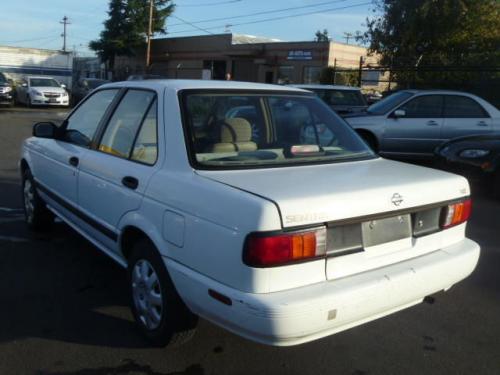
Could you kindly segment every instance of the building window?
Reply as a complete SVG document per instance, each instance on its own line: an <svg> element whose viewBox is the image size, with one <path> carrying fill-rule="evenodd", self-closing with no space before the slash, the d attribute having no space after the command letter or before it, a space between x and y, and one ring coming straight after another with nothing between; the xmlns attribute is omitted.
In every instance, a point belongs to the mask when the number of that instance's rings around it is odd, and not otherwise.
<svg viewBox="0 0 500 375"><path fill-rule="evenodd" d="M294 67L292 66L280 66L278 70L278 79L277 83L280 84L287 84L292 83L294 82L293 77Z"/></svg>
<svg viewBox="0 0 500 375"><path fill-rule="evenodd" d="M320 79L322 67L309 66L305 66L304 69L304 83L309 84L315 84L320 83Z"/></svg>
<svg viewBox="0 0 500 375"><path fill-rule="evenodd" d="M225 79L226 69L226 61L222 60L204 60L203 63L203 69L206 69L211 71L212 79L217 80L223 80Z"/></svg>

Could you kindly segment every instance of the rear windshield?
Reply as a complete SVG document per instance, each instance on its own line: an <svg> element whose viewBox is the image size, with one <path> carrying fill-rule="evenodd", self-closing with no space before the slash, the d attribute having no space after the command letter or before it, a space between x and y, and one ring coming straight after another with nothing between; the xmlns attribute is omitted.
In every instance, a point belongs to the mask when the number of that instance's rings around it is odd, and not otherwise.
<svg viewBox="0 0 500 375"><path fill-rule="evenodd" d="M329 105L338 106L366 106L367 104L363 96L360 91L356 90L350 90L328 89L308 89L314 92Z"/></svg>
<svg viewBox="0 0 500 375"><path fill-rule="evenodd" d="M0 83L6 83L7 81L6 77L1 73L0 74Z"/></svg>
<svg viewBox="0 0 500 375"><path fill-rule="evenodd" d="M36 78L30 78L30 86L33 87L60 87L60 84L56 81L54 79Z"/></svg>
<svg viewBox="0 0 500 375"><path fill-rule="evenodd" d="M414 95L413 93L405 91L400 91L389 96L370 106L367 111L368 113L378 115L382 115L388 112L406 100Z"/></svg>
<svg viewBox="0 0 500 375"><path fill-rule="evenodd" d="M282 94L266 93L231 93L220 91L203 91L194 92L186 91L181 95L183 110L183 119L192 162L202 168L214 168L261 167L281 165L294 165L308 163L324 163L374 157L372 152L350 127L320 100L316 96L287 93Z"/></svg>

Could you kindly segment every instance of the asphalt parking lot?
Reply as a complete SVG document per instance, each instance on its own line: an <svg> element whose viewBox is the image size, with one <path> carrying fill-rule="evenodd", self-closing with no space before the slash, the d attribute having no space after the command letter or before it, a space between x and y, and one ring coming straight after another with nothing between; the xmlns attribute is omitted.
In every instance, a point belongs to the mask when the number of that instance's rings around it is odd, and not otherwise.
<svg viewBox="0 0 500 375"><path fill-rule="evenodd" d="M435 295L434 304L421 304L396 314L309 344L285 348L268 347L245 340L202 320L195 338L185 346L172 350L149 348L135 329L129 310L125 272L64 224L58 223L51 233L35 235L27 231L23 222L17 164L21 141L30 135L32 124L40 120L61 121L65 109L0 109L0 375L66 375L145 374L149 375L270 374L347 374L351 375L400 374L500 374L500 226L500 202L491 200L479 184L473 186L474 212L468 227L468 235L482 246L482 253L478 267L470 277L447 292Z"/></svg>

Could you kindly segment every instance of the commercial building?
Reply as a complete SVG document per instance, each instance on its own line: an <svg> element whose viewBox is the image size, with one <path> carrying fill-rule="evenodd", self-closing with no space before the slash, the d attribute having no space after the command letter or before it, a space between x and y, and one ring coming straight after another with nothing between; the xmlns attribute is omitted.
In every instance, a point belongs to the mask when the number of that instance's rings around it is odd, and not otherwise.
<svg viewBox="0 0 500 375"><path fill-rule="evenodd" d="M73 53L54 50L5 46L0 46L0 71L7 74L12 80L17 81L26 76L50 76L63 83L69 88L71 88L73 63Z"/></svg>
<svg viewBox="0 0 500 375"><path fill-rule="evenodd" d="M260 38L246 35L226 34L156 39L152 40L151 72L172 78L215 79L224 79L227 73L231 74L232 80L273 83L317 83L323 69L329 66L358 69L361 57L366 62L377 62L374 57L369 56L366 48L359 46L335 42L285 42L274 39ZM116 61L115 65L118 75L142 73L145 67L140 52L134 59L123 58Z"/></svg>

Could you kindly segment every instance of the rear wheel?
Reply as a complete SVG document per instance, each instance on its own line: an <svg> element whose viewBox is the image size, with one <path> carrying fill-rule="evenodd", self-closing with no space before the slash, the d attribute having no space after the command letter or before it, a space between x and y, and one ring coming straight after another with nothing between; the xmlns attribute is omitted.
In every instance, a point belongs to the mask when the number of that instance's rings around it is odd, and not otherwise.
<svg viewBox="0 0 500 375"><path fill-rule="evenodd" d="M27 95L26 100L26 105L28 108L32 107L32 103L31 98L29 95Z"/></svg>
<svg viewBox="0 0 500 375"><path fill-rule="evenodd" d="M37 231L49 229L54 220L54 215L46 206L44 201L40 197L36 191L34 179L29 169L24 171L22 181L22 188L23 206L25 214L25 220L29 229Z"/></svg>
<svg viewBox="0 0 500 375"><path fill-rule="evenodd" d="M147 239L141 239L134 246L129 261L128 272L130 288L131 308L136 322L142 332L154 346L178 346L190 340L194 334L197 323L197 316L190 312L176 291L159 253L153 244Z"/></svg>

